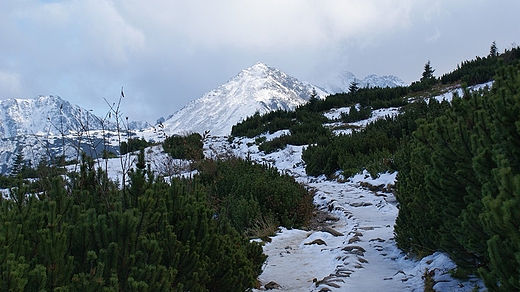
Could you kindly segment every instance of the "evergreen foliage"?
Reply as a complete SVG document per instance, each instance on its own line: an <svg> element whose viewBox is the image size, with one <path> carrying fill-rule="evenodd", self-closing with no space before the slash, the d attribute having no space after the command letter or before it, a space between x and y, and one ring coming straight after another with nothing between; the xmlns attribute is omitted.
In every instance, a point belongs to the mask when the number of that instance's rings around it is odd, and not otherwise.
<svg viewBox="0 0 520 292"><path fill-rule="evenodd" d="M163 149L168 153L174 158L180 159L199 160L203 158L203 147L202 136L197 133L193 133L185 136L171 136L165 139L163 143Z"/></svg>
<svg viewBox="0 0 520 292"><path fill-rule="evenodd" d="M251 242L233 228L224 220L216 220L208 204L208 197L203 186L195 180L173 179L169 185L140 167L130 173L130 184L123 192L100 170L95 170L91 159L84 156L80 174L71 177L69 186L59 177L52 178L51 187L37 194L30 194L23 184L13 190L12 200L2 200L0 215L0 285L3 291L220 291L232 289L243 291L253 286L265 258L259 245Z"/></svg>
<svg viewBox="0 0 520 292"><path fill-rule="evenodd" d="M355 106L351 106L348 113L342 113L341 116L341 121L344 122L349 123L353 122L370 118L372 114L372 112L371 108L367 106L359 108L359 109Z"/></svg>
<svg viewBox="0 0 520 292"><path fill-rule="evenodd" d="M315 107L317 112L323 112L334 108L345 107L350 107L354 105L358 105L364 108L369 107L373 110L384 108L402 106L408 103L404 97L409 93L408 87L381 88L375 87L373 88L359 88L348 93L341 93L328 96L326 99L320 102L319 106ZM306 105L302 106L304 108L310 106Z"/></svg>
<svg viewBox="0 0 520 292"><path fill-rule="evenodd" d="M495 57L499 55L498 50L496 43L496 41L493 41L490 47L490 51L489 56L491 57Z"/></svg>
<svg viewBox="0 0 520 292"><path fill-rule="evenodd" d="M20 149L18 149L13 165L11 172L11 176L16 177L17 175L22 173L27 167L26 167L23 154L20 147Z"/></svg>
<svg viewBox="0 0 520 292"><path fill-rule="evenodd" d="M0 188L10 189L9 188L17 187L21 184L29 185L28 186L31 192L37 192L48 187L50 178L58 175L62 175L66 173L66 169L57 165L50 165L46 160L41 160L36 167L31 167L29 163L24 162L20 162L21 167L16 167L13 169L17 169L8 176L4 175L0 175ZM23 161L23 159L17 158L18 161ZM28 180L32 178L32 182Z"/></svg>
<svg viewBox="0 0 520 292"><path fill-rule="evenodd" d="M414 82L409 86L409 90L412 92L416 92L428 90L432 88L436 83L437 85L437 79L433 74L435 71L432 67L429 60L428 61L424 66L424 69L422 75L422 76L419 81Z"/></svg>
<svg viewBox="0 0 520 292"><path fill-rule="evenodd" d="M306 104L299 107L293 112L283 111L274 111L263 115L257 114L232 127L232 136L239 136L254 137L264 133L273 133L277 131L287 129L291 133L288 135L284 135L269 141L263 141L258 148L266 153L270 153L283 148L288 144L295 145L302 145L317 144L324 145L329 143L334 138L331 131L322 125L328 121L322 113L333 108L348 106L352 108L351 112L347 115L342 116L344 120L352 122L361 120L370 117L372 109L376 109L395 106L402 106L408 103L404 97L408 92L407 87L398 87L394 88L363 88L351 91L352 92L332 95L323 100L313 99Z"/></svg>
<svg viewBox="0 0 520 292"><path fill-rule="evenodd" d="M467 93L461 98L454 98L450 107L445 114L435 119L423 120L403 154L410 162L400 169L396 196L401 206L395 228L397 242L399 247L418 254L424 254L437 250L446 251L460 267L469 271L478 271L489 289L495 291L520 291L520 245L518 208L520 204L520 104L520 65L499 68L492 90L471 94Z"/></svg>
<svg viewBox="0 0 520 292"><path fill-rule="evenodd" d="M435 76L432 74L436 71L431 67L430 60L428 60L424 67L424 72L423 70L422 76L420 80L422 82L434 82L435 80Z"/></svg>
<svg viewBox="0 0 520 292"><path fill-rule="evenodd" d="M143 149L151 145L151 143L146 141L144 138L140 138L138 137L136 138L131 138L127 140L129 141L122 141L120 144L120 154L122 155L142 149Z"/></svg>
<svg viewBox="0 0 520 292"><path fill-rule="evenodd" d="M314 208L312 201L312 197L306 189L287 174L281 175L276 168L253 163L247 160L233 158L226 160L204 160L199 168L201 182L208 187L213 208L217 217L229 221L234 228L242 232L253 227L255 223L267 217L274 219L280 225L290 228L305 226L312 215Z"/></svg>
<svg viewBox="0 0 520 292"><path fill-rule="evenodd" d="M496 72L499 67L499 63L502 62L506 65L513 65L518 63L520 59L520 48L516 47L509 50L505 50L503 54L499 54L495 42L493 42L490 49L490 54L485 57L476 57L474 60L464 61L459 65L457 65L457 69L441 76L440 80L444 84L456 82L462 82L469 86L472 85L484 83L492 80Z"/></svg>

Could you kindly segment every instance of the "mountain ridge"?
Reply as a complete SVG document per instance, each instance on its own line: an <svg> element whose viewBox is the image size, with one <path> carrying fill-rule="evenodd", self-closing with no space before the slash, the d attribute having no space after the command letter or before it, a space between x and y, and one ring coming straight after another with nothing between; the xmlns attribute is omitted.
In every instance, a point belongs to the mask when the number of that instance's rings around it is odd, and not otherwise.
<svg viewBox="0 0 520 292"><path fill-rule="evenodd" d="M0 138L6 138L15 137L21 135L59 135L91 130L108 129L115 126L111 122L95 115L90 111L73 104L57 95L40 95L32 99L8 99L0 101ZM138 121L128 122L128 128L133 130L144 127L149 127L149 123Z"/></svg>
<svg viewBox="0 0 520 292"><path fill-rule="evenodd" d="M379 87L383 88L388 87L409 86L405 82L396 76L392 75L388 75L380 76L373 74L368 75L362 79L357 78L352 72L348 71L342 71L326 82L323 88L331 93L345 93L349 92L349 86L354 82L356 82L359 88L366 88Z"/></svg>
<svg viewBox="0 0 520 292"><path fill-rule="evenodd" d="M167 118L162 124L169 134L179 134L189 132L203 133L209 130L211 135L220 136L230 135L232 126L257 112L264 113L275 110L293 110L298 106L307 102L315 92L320 97L325 97L328 93L309 83L300 81L275 68L262 63L257 63L248 68L244 69L226 83L206 93L199 98L190 102L184 107Z"/></svg>
<svg viewBox="0 0 520 292"><path fill-rule="evenodd" d="M83 110L78 106L74 105L58 96L54 95L40 95L33 99L9 99L0 101L0 138L6 138L29 134L41 135L48 134L59 134L59 132L68 132L73 129L79 129L82 123L90 124L94 127L100 127L99 123L89 111Z"/></svg>

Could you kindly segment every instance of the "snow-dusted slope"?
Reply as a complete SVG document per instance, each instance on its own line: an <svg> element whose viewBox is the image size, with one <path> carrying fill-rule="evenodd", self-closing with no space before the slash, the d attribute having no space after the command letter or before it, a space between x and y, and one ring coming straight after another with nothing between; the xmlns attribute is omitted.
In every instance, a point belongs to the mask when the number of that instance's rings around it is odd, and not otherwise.
<svg viewBox="0 0 520 292"><path fill-rule="evenodd" d="M39 96L33 99L9 99L0 101L0 138L8 138L23 135L56 135L67 134L71 132L113 128L115 126L109 121L102 121L103 119L94 115L89 111L78 106L74 105L58 96L52 95L47 96ZM128 124L129 130L135 130L150 127L149 123L138 121L133 121Z"/></svg>
<svg viewBox="0 0 520 292"><path fill-rule="evenodd" d="M33 99L8 99L0 102L0 173L4 174L9 172L15 158L18 153L22 154L25 160L36 166L42 159L51 160L63 155L69 160L78 159L79 153L84 152L94 157L100 156L103 150L118 152L118 134L113 121L103 119L94 115L89 111L71 103L57 96L52 95L48 96L39 96ZM151 125L141 122L129 122L130 130Z"/></svg>
<svg viewBox="0 0 520 292"><path fill-rule="evenodd" d="M397 77L392 75L380 76L373 74L367 76L363 79L356 78L354 74L348 71L344 71L337 75L326 83L323 87L329 92L334 93L349 92L349 87L353 82L357 82L359 88L370 87L379 87L383 88L388 87L407 86L407 84L403 81Z"/></svg>
<svg viewBox="0 0 520 292"><path fill-rule="evenodd" d="M209 130L211 135L218 136L230 135L232 126L257 112L261 114L279 109L292 110L308 101L314 89L320 97L324 97L327 93L308 83L302 82L290 76L279 70L262 63L258 63L242 71L238 75L222 85L208 92L198 99L193 101L171 116L163 123L165 130L168 134L179 134L190 132L202 133Z"/></svg>
<svg viewBox="0 0 520 292"><path fill-rule="evenodd" d="M6 138L29 134L56 134L67 133L71 131L76 131L86 127L93 129L101 129L100 119L94 116L88 111L70 103L57 96L51 95L49 96L39 96L33 99L8 99L0 102L0 138Z"/></svg>

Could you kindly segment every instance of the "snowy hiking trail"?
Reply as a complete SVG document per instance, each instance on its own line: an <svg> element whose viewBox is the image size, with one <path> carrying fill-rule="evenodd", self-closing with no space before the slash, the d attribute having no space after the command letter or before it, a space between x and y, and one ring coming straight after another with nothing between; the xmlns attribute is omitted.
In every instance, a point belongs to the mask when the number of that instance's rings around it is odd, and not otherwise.
<svg viewBox="0 0 520 292"><path fill-rule="evenodd" d="M419 261L409 258L398 249L393 238L393 229L398 211L395 199L388 186L395 183L396 174L381 174L377 179L373 179L366 173L357 175L345 181L327 180L322 177L315 178L306 175L301 155L304 147L288 145L285 149L267 155L259 151L253 139L242 138L235 140L232 148L225 138L213 137L206 142L205 153L206 157L222 155L234 155L262 163L268 163L278 168L280 172L290 174L299 182L315 191L314 203L319 211L327 220L317 227L310 230L280 228L279 232L264 247L264 253L268 256L259 279L262 287L253 291L266 290L265 285L273 282L279 291L424 291L424 271L433 272L436 291L471 291L476 285L483 286L478 279L464 282L451 278L448 271L456 267L447 256L441 253L435 253ZM378 188L369 191L368 186L380 186ZM270 139L283 133L276 133L267 139Z"/></svg>
<svg viewBox="0 0 520 292"><path fill-rule="evenodd" d="M281 286L280 290L295 291L319 291L324 288L340 291L400 291L413 290L414 281L407 283L414 275L406 274L396 260L400 256L393 240L393 224L397 210L391 194L376 194L361 188L354 183L344 183L324 181L317 181L306 184L316 190L315 202L319 209L330 213L335 220L328 220L328 227L342 234L335 236L327 231L313 230L309 231L284 229L276 236L272 238L272 242L265 245L264 252L269 255L260 281L264 284L273 281ZM321 244L309 244L319 239Z"/></svg>

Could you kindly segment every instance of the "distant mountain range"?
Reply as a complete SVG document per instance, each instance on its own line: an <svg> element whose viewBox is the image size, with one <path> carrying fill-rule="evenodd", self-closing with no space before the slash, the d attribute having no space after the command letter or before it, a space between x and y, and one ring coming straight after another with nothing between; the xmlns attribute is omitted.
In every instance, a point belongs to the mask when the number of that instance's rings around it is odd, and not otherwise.
<svg viewBox="0 0 520 292"><path fill-rule="evenodd" d="M322 87L298 80L277 69L262 63L258 63L240 72L224 84L208 92L165 119L160 119L162 134L170 135L196 132L201 133L208 132L214 136L226 136L230 134L232 126L257 112L261 114L276 110L292 110L308 101L314 93L319 98L323 98L332 93L346 92L353 81L357 81L359 87L371 86L390 87L405 85L401 80L394 76L379 76L371 75L362 80L356 79L352 73L345 72ZM100 152L107 150L117 153L119 139L113 122L94 115L90 112L57 96L37 96L33 99L11 99L0 101L0 173L8 173L17 152L22 153L25 159L34 165L44 158L49 159L64 155L69 159L76 158L81 151L100 157ZM128 134L146 136L154 140L160 139L156 128L145 122L129 122L124 128L126 138Z"/></svg>
<svg viewBox="0 0 520 292"><path fill-rule="evenodd" d="M365 88L380 87L382 88L389 87L391 88L401 86L409 86L403 81L394 75L378 76L373 74L369 75L362 79L358 79L354 74L348 71L343 71L330 80L326 82L323 86L324 89L330 93L336 93L349 92L349 86L354 82L356 82L359 88Z"/></svg>
<svg viewBox="0 0 520 292"><path fill-rule="evenodd" d="M58 96L51 95L49 96L39 96L33 99L9 99L0 101L0 138L6 138L15 137L21 135L57 135L75 133L88 130L105 129L113 129L115 126L113 122L94 115L89 111L78 106L74 105ZM152 126L146 122L136 121L127 123L129 124L124 127L132 130Z"/></svg>
<svg viewBox="0 0 520 292"><path fill-rule="evenodd" d="M82 151L94 157L101 157L104 151L118 153L118 134L115 120L105 119L94 115L89 111L71 103L57 96L51 95L49 96L39 96L33 99L9 99L0 101L0 173L8 173L17 154L21 153L26 161L35 167L42 159L51 160L64 155L69 160L78 158ZM128 124L120 127L120 132L124 138L134 130L152 126L145 122L128 122Z"/></svg>
<svg viewBox="0 0 520 292"><path fill-rule="evenodd" d="M82 127L96 129L102 128L101 119L91 114L89 111L82 109L78 106L73 105L57 96L39 96L33 99L8 99L0 102L0 138L4 138L15 137L21 135L50 135L64 133L81 130Z"/></svg>

